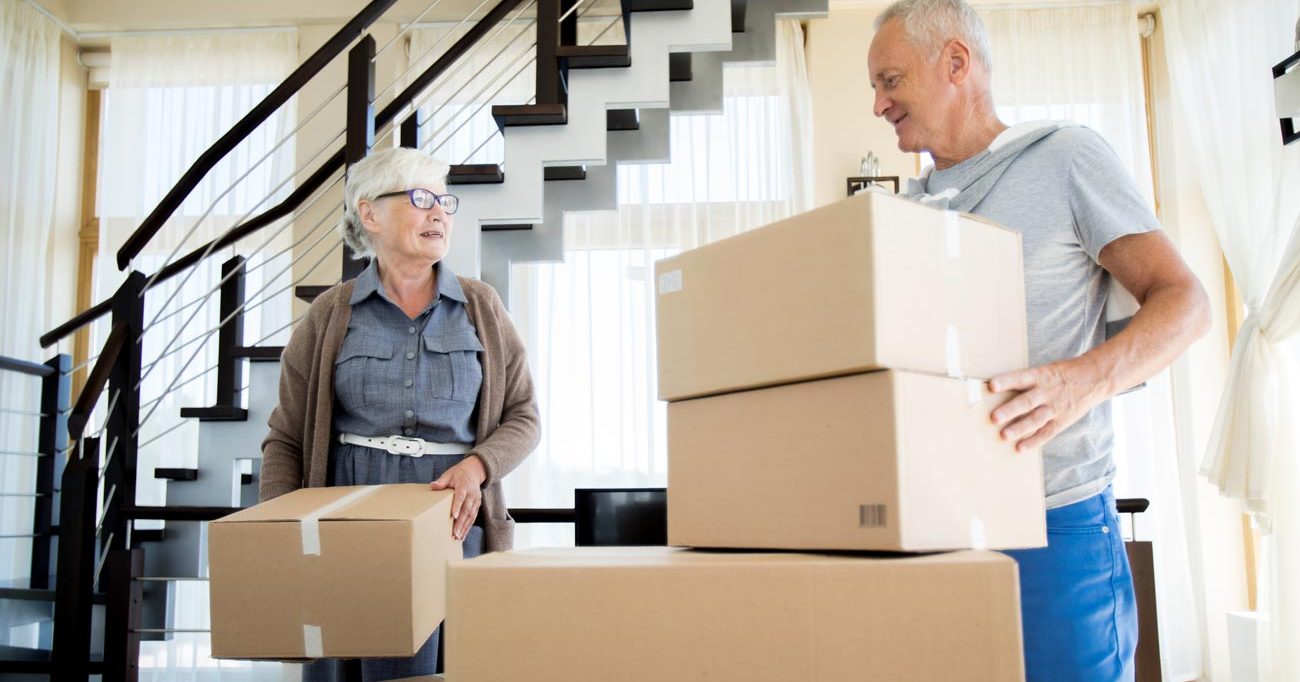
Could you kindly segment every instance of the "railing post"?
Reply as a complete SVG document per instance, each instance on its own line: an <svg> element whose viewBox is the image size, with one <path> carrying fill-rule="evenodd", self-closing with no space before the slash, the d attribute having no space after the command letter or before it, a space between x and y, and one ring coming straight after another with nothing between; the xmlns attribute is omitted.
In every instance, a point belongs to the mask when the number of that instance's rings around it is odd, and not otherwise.
<svg viewBox="0 0 1300 682"><path fill-rule="evenodd" d="M51 680L82 681L89 679L92 629L93 586L96 561L95 529L98 494L100 441L96 438L85 438L80 441L77 455L70 460L62 476L60 504L60 534L55 601Z"/></svg>
<svg viewBox="0 0 1300 682"><path fill-rule="evenodd" d="M407 148L419 149L419 138L420 130L419 113L418 109L410 114L401 124L399 142L400 146Z"/></svg>
<svg viewBox="0 0 1300 682"><path fill-rule="evenodd" d="M348 71L346 119L345 163L348 168L366 157L373 146L375 125L374 106L375 75L374 64L376 45L373 36L367 34L350 51L348 57ZM354 259L350 248L343 246L342 280L353 279L365 269L365 262Z"/></svg>
<svg viewBox="0 0 1300 682"><path fill-rule="evenodd" d="M52 529L54 524L55 482L62 473L63 455L68 446L68 432L67 423L71 397L71 357L61 353L44 364L55 371L42 379L38 451L42 456L38 458L34 506L33 533L34 537L31 558L30 585L33 589L48 589L51 572Z"/></svg>
<svg viewBox="0 0 1300 682"><path fill-rule="evenodd" d="M138 662L141 637L139 633L143 595L143 585L138 579L144 573L144 550L138 548L129 550L113 550L109 553L104 570L108 586L105 619L104 663L103 682L137 682L139 674Z"/></svg>
<svg viewBox="0 0 1300 682"><path fill-rule="evenodd" d="M108 400L113 409L105 415L105 472L103 477L105 496L103 522L101 532L107 546L116 549L128 549L128 521L122 518L118 510L119 506L135 504L139 423L144 301L142 296L147 277L139 271L132 271L114 295L112 317L114 324L124 323L126 328L126 342L110 371L108 383Z"/></svg>
<svg viewBox="0 0 1300 682"><path fill-rule="evenodd" d="M563 5L571 6L574 0L538 0L537 13L536 104L562 104L568 102L561 80L561 74L557 52L562 35L560 18Z"/></svg>
<svg viewBox="0 0 1300 682"><path fill-rule="evenodd" d="M243 375L244 360L235 356L236 349L243 346L244 332L244 316L242 310L245 300L246 283L245 274L245 260L242 256L236 255L222 264L221 271L222 281L219 297L219 321L223 321L218 331L218 336L215 403L209 408L181 408L180 417L215 421L240 420L247 418L247 411L241 407L240 393Z"/></svg>

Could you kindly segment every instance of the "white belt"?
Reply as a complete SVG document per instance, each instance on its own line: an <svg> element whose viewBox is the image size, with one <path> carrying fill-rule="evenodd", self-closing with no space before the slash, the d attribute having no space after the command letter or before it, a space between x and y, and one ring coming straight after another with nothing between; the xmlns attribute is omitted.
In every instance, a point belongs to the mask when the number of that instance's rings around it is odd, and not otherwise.
<svg viewBox="0 0 1300 682"><path fill-rule="evenodd" d="M416 457L426 455L447 455L468 454L472 449L473 445L453 443L446 444L426 441L420 438L394 435L389 437L363 437L358 435L344 433L339 435L339 443L357 445L386 451L392 454L398 454Z"/></svg>

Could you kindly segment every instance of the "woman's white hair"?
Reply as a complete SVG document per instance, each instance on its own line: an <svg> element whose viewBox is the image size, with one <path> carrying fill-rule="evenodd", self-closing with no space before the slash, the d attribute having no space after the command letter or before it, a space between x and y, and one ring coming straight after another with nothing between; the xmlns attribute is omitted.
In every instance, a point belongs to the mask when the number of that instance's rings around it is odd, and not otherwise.
<svg viewBox="0 0 1300 682"><path fill-rule="evenodd" d="M896 19L901 21L909 38L937 56L947 42L955 38L963 40L970 48L975 61L979 62L988 73L992 72L991 47L985 26L975 10L964 0L896 0L875 19L875 27L877 31L887 22Z"/></svg>
<svg viewBox="0 0 1300 682"><path fill-rule="evenodd" d="M432 185L444 186L449 167L446 163L429 154L410 148L396 147L373 153L348 169L344 194L344 214L337 227L344 241L358 259L373 255L373 246L358 214L358 204L362 199L372 201L381 194L421 187L432 190L438 189Z"/></svg>

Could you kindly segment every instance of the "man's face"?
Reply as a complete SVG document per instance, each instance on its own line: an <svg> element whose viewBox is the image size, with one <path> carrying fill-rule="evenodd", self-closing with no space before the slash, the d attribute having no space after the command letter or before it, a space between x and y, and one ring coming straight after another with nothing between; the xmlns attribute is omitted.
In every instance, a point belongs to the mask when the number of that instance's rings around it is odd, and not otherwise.
<svg viewBox="0 0 1300 682"><path fill-rule="evenodd" d="M945 76L943 61L936 55L927 53L907 37L905 28L900 20L889 20L876 34L871 44L868 57L871 82L874 92L873 114L883 118L893 126L899 141L899 149L906 152L933 151L936 146L942 146L948 132L945 122L956 100L956 90Z"/></svg>

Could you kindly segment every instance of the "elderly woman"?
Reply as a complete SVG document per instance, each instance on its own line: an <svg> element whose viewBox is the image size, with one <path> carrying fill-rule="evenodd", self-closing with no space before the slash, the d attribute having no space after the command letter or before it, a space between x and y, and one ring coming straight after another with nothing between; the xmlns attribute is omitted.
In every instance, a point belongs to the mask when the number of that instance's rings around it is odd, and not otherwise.
<svg viewBox="0 0 1300 682"><path fill-rule="evenodd" d="M539 419L522 343L494 289L479 281L458 277L442 261L449 250L458 198L445 191L446 165L417 150L398 148L378 152L349 168L340 232L358 257L372 256L370 264L355 280L343 282L320 295L295 330L283 354L279 404L270 417L260 476L260 497L264 501L301 487L427 482L435 490L453 489L453 536L463 542L465 557L511 548L513 529L502 494L501 480L533 450L539 440ZM385 679L434 673L437 631L414 658L366 660L359 664L364 679ZM354 663L322 659L304 667L304 680L339 680Z"/></svg>

